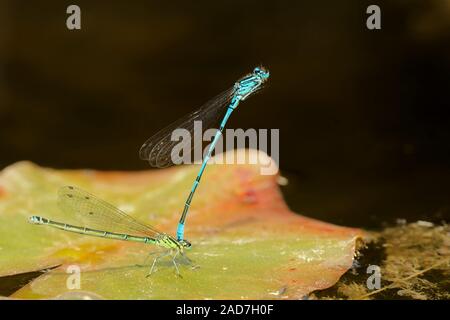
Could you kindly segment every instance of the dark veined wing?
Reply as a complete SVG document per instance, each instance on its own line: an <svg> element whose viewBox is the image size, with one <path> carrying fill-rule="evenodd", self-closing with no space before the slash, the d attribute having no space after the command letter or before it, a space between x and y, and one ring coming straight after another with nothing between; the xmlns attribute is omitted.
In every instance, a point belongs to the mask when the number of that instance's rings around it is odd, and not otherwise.
<svg viewBox="0 0 450 320"><path fill-rule="evenodd" d="M148 160L151 166L161 168L168 167L175 164L172 157L172 150L174 146L179 144L180 149L190 143L188 154L183 154L184 159L190 155L194 145L193 141L202 141L203 132L198 132L194 133L194 121L202 121L202 129L204 131L210 128L218 127L219 122L224 115L226 108L231 101L235 88L231 87L206 103L199 109L187 115L161 130L147 140L142 146L139 153L141 159ZM185 129L190 133L191 139L188 141L171 141L172 132L176 129Z"/></svg>
<svg viewBox="0 0 450 320"><path fill-rule="evenodd" d="M154 237L161 233L152 227L144 224L138 221L119 209L103 200L97 198L88 192L72 186L64 186L58 190L58 206L73 219L76 223L82 227L116 233L122 233L132 235Z"/></svg>

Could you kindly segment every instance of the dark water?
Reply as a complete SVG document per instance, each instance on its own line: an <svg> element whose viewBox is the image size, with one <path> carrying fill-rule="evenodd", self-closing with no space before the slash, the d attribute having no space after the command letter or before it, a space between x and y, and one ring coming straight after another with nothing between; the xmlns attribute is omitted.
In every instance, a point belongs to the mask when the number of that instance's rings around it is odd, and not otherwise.
<svg viewBox="0 0 450 320"><path fill-rule="evenodd" d="M228 128L280 129L280 164L282 172L289 177L290 185L284 189L287 201L295 211L335 223L363 227L379 227L383 221L399 218L433 220L448 219L450 184L450 108L448 96L450 89L450 26L441 0L423 1L379 2L382 12L382 30L370 31L365 27L367 3L350 1L315 1L239 2L239 10L230 2L163 3L150 1L95 3L83 0L78 3L82 11L82 30L70 31L65 27L66 5L58 1L42 1L38 4L16 1L3 1L1 10L3 26L0 35L0 115L0 168L20 160L30 160L42 165L59 168L83 168L132 170L149 168L137 155L138 148L151 135L230 86L235 80L261 63L271 70L268 88L241 105L228 122Z"/></svg>
<svg viewBox="0 0 450 320"><path fill-rule="evenodd" d="M281 188L286 202L293 211L307 216L345 226L357 227L376 231L395 224L399 220L410 222L422 220L440 224L444 221L448 222L450 217L449 197L446 189L439 189L433 182L445 178L450 179L450 175L441 172L429 173L422 175L416 174L413 181L407 176L403 176L387 181L383 179L374 179L370 181L356 181L345 177L337 181L332 180L314 181L283 170L282 175L288 178L289 184Z"/></svg>

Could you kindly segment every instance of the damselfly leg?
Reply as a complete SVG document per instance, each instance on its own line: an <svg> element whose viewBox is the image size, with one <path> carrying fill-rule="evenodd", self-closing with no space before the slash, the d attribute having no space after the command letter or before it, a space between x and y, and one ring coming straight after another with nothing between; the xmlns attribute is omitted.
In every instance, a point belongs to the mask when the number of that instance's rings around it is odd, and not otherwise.
<svg viewBox="0 0 450 320"><path fill-rule="evenodd" d="M149 272L146 277L148 277L152 275L157 269L157 265L161 262L160 260L165 257L170 256L171 256L171 262L173 265L175 269L176 274L178 277L182 277L180 272L179 269L179 265L183 264L191 266L192 269L196 269L199 267L195 265L194 265L193 261L190 259L183 253L177 250L169 250L162 253L161 253L156 257L154 259ZM151 252L147 258L147 260L150 255L152 255L158 252Z"/></svg>
<svg viewBox="0 0 450 320"><path fill-rule="evenodd" d="M151 267L149 272L146 277L148 277L152 274L157 263L160 259L167 256L171 254L171 252L172 251L168 250L159 255L154 259Z"/></svg>

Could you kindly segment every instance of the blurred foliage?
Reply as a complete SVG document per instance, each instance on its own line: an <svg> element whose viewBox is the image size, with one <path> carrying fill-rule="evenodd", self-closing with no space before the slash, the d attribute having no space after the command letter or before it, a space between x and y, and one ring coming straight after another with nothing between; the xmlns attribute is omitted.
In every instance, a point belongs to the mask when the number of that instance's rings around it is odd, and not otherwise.
<svg viewBox="0 0 450 320"><path fill-rule="evenodd" d="M417 299L422 300L435 299L450 300L450 229L447 224L435 225L429 222L423 221L406 224L405 220L400 220L398 226L388 227L381 232L372 234L372 239L360 250L352 268L345 274L335 286L321 292L314 293L310 298L331 299ZM381 289L368 290L366 280L371 275L366 272L368 265L379 265L381 275Z"/></svg>

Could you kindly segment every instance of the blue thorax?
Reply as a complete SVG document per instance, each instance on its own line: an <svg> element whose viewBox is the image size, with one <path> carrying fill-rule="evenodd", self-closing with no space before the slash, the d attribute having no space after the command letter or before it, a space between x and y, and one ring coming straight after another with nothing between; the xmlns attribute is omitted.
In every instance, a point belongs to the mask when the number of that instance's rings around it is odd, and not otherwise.
<svg viewBox="0 0 450 320"><path fill-rule="evenodd" d="M253 93L261 88L263 84L269 77L269 72L262 68L256 67L253 72L253 73L247 76L236 82L235 87L235 93L234 97L241 101L245 100L249 96Z"/></svg>

